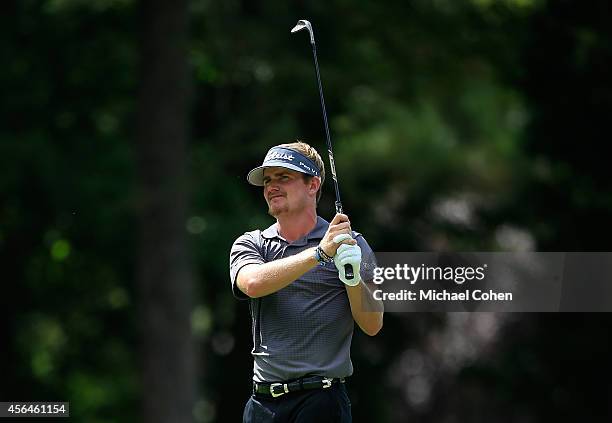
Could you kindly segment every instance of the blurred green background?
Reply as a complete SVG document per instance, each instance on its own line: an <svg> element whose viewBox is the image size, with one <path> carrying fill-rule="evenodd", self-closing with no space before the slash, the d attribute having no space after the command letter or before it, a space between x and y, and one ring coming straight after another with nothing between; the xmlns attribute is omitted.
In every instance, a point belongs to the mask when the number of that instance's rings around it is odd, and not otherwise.
<svg viewBox="0 0 612 423"><path fill-rule="evenodd" d="M245 173L261 161L268 147L301 138L324 152L325 140L308 35L288 33L299 18L313 22L344 207L357 231L363 232L375 251L609 251L608 223L612 210L608 154L612 100L612 6L608 1L478 0L346 1L210 0L8 0L0 17L0 119L0 247L2 292L0 296L0 400L70 400L73 422L216 422L239 421L249 393L252 363L248 305L231 297L227 257L233 240L243 232L271 225L260 190L246 184ZM356 332L351 350L356 371L349 384L355 422L470 422L611 421L611 319L608 314L387 313L383 331L373 339ZM318 212L329 220L333 215L333 188L328 181Z"/></svg>

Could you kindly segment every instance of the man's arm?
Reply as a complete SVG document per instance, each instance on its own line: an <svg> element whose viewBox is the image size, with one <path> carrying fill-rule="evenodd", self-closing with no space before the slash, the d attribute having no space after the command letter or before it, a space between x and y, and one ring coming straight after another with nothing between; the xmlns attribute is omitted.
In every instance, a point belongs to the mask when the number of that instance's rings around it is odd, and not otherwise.
<svg viewBox="0 0 612 423"><path fill-rule="evenodd" d="M370 282L373 276L373 272L376 267L376 258L371 248L365 239L359 234L356 235L357 245L349 247L340 247L334 261L339 272L339 277L345 284L353 318L360 328L368 335L373 336L379 332L383 324L383 315L384 307L382 301L377 300L373 297L372 292L364 281ZM353 286L352 282L346 279L344 272L344 266L351 263L358 273L355 276L360 283Z"/></svg>
<svg viewBox="0 0 612 423"><path fill-rule="evenodd" d="M281 259L262 264L250 264L243 267L239 272L236 281L238 288L249 297L256 298L271 294L285 287L316 266L318 263L314 256L316 247L305 250L295 255Z"/></svg>
<svg viewBox="0 0 612 423"><path fill-rule="evenodd" d="M316 246L305 250L295 255L281 259L261 264L248 264L240 269L236 278L236 284L243 293L252 298L256 298L271 294L285 287L313 268L318 264L315 255ZM334 237L340 234L350 234L350 223L347 216L342 214L336 214L330 223L327 231L319 245L326 254L333 257L340 244L356 245L356 240L350 239L337 243L333 241Z"/></svg>
<svg viewBox="0 0 612 423"><path fill-rule="evenodd" d="M362 330L364 332L370 336L374 336L379 332L383 325L383 303L374 299L370 290L362 280L357 286L346 286L346 288L350 304L352 315L355 321Z"/></svg>

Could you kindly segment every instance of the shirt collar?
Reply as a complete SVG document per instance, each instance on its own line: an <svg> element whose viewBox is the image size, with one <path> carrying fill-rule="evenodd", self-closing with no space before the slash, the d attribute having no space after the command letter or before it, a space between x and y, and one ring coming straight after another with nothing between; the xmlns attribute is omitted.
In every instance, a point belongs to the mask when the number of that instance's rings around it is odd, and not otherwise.
<svg viewBox="0 0 612 423"><path fill-rule="evenodd" d="M329 226L329 222L317 215L317 221L315 226L312 231L305 236L305 237L295 241L293 244L297 244L301 240L322 239L326 232ZM269 239L274 238L284 239L278 232L278 223L274 223L269 227L262 232L262 236Z"/></svg>

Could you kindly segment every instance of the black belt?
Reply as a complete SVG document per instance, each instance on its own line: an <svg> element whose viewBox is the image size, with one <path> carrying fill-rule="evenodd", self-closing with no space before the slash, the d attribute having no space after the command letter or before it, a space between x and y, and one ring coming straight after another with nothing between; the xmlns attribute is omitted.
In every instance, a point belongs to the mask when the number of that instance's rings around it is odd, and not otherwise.
<svg viewBox="0 0 612 423"><path fill-rule="evenodd" d="M304 390L317 389L325 389L330 387L334 384L346 382L344 378L328 378L316 376L298 379L293 381L273 383L261 383L253 382L253 392L257 394L263 394L271 396L274 398L278 397L287 393Z"/></svg>

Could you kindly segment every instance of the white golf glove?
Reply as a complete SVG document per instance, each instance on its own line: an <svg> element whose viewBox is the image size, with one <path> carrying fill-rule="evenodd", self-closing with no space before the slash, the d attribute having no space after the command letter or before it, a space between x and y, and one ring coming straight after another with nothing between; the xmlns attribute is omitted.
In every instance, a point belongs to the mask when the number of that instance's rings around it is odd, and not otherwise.
<svg viewBox="0 0 612 423"><path fill-rule="evenodd" d="M362 257L361 252L361 248L357 245L342 244L338 248L335 256L334 257L334 263L339 273L339 277L342 282L349 286L355 286L359 284L361 280L360 273L360 266ZM346 279L345 270L344 266L347 264L352 265L354 277L351 279ZM348 234L341 234L334 237L333 240L336 244L352 237Z"/></svg>

